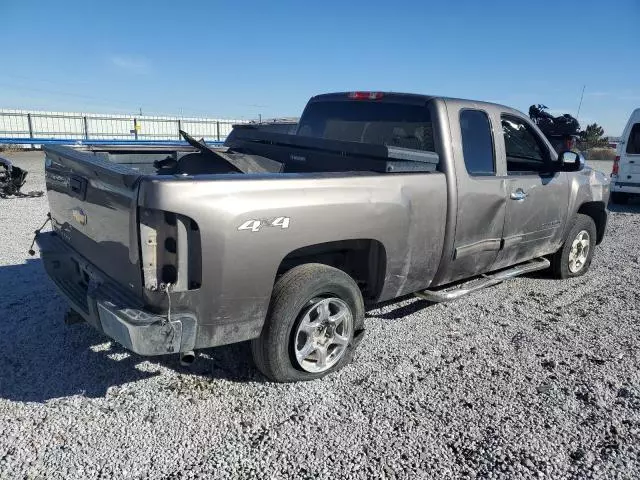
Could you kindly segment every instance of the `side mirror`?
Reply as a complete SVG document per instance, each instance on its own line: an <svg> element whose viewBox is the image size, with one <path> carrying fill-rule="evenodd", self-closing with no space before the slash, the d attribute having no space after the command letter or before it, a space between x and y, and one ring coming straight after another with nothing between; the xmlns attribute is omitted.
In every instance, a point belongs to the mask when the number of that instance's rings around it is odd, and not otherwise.
<svg viewBox="0 0 640 480"><path fill-rule="evenodd" d="M571 151L564 151L559 155L558 162L559 171L571 172L575 172L579 171L583 169L585 165L585 161L583 156L575 152Z"/></svg>

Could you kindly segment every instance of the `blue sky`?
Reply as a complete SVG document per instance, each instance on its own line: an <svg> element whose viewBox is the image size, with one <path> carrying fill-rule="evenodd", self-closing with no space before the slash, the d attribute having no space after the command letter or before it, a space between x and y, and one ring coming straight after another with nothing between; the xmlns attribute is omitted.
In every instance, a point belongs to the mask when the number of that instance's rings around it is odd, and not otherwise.
<svg viewBox="0 0 640 480"><path fill-rule="evenodd" d="M308 97L321 92L349 90L389 90L463 97L500 102L526 111L531 103L543 103L559 113L576 113L583 85L587 85L580 115L581 123L597 121L613 136L620 133L631 111L640 105L640 0L594 1L449 1L405 0L401 2L377 1L188 1L54 1L0 0L2 58L0 62L0 108L23 108L51 110L158 113L246 118L299 115Z"/></svg>

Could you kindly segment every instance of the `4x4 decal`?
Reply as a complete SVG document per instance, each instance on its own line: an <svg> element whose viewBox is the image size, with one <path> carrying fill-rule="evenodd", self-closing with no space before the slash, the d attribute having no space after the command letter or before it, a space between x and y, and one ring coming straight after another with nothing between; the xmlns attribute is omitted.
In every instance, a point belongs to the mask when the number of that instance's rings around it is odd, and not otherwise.
<svg viewBox="0 0 640 480"><path fill-rule="evenodd" d="M289 228L290 218L281 216L273 219L254 219L246 221L238 227L238 230L249 230L253 232L258 232L261 228L266 227L279 227L283 229Z"/></svg>

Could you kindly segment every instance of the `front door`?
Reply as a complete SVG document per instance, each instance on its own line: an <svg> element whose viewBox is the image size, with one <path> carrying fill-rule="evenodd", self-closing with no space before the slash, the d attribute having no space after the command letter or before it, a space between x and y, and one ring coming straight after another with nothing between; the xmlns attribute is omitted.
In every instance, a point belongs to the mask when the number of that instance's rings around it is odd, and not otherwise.
<svg viewBox="0 0 640 480"><path fill-rule="evenodd" d="M547 144L525 118L503 113L501 117L502 134L501 139L504 143L504 152L507 167L506 186L507 200L502 249L493 268L499 268L554 252L561 245L563 228L567 219L569 190L567 173L553 171L555 159Z"/></svg>

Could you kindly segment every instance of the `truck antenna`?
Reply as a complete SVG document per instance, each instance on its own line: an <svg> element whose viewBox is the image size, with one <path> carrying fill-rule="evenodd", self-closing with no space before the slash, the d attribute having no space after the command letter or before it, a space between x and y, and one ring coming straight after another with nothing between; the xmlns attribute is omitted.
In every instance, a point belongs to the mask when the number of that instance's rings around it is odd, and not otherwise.
<svg viewBox="0 0 640 480"><path fill-rule="evenodd" d="M583 85L583 87L582 91L578 108L576 116L576 120L578 120L581 107L583 100L584 93L585 91L586 85Z"/></svg>

